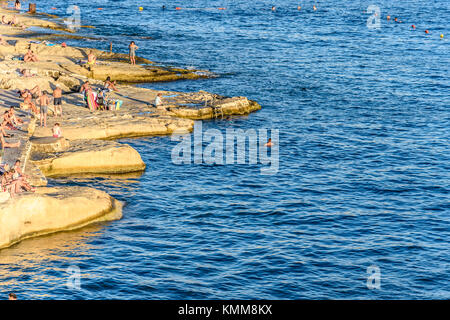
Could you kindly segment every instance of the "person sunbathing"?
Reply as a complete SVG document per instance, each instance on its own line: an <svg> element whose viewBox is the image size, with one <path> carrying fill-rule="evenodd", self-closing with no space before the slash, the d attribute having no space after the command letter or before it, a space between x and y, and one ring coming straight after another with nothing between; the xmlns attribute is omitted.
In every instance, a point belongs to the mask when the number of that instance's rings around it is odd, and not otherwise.
<svg viewBox="0 0 450 320"><path fill-rule="evenodd" d="M93 71L92 70L96 63L96 59L97 59L92 50L90 50L88 56L88 60L85 66L89 71Z"/></svg>
<svg viewBox="0 0 450 320"><path fill-rule="evenodd" d="M20 70L20 72L21 73L23 77L32 77L32 75L29 69L24 69Z"/></svg>
<svg viewBox="0 0 450 320"><path fill-rule="evenodd" d="M15 26L19 27L22 25L19 25L19 20L15 14L12 19L9 23L11 26Z"/></svg>
<svg viewBox="0 0 450 320"><path fill-rule="evenodd" d="M5 130L6 130L6 121L2 121L1 125L0 126L0 135L3 135L4 137L8 137L8 138L12 136L8 134L7 134Z"/></svg>
<svg viewBox="0 0 450 320"><path fill-rule="evenodd" d="M28 175L24 174L21 168L21 161L17 159L13 168L15 171L13 178L16 180L20 180L20 186L25 188L28 191L33 189L28 181L28 180L30 177Z"/></svg>
<svg viewBox="0 0 450 320"><path fill-rule="evenodd" d="M30 49L29 49L27 53L24 56L24 62L38 62L38 59L36 54Z"/></svg>
<svg viewBox="0 0 450 320"><path fill-rule="evenodd" d="M9 21L5 15L3 15L1 19L1 23L7 25L11 24L10 23L10 19Z"/></svg>
<svg viewBox="0 0 450 320"><path fill-rule="evenodd" d="M108 76L105 81L104 85L104 89L108 92L112 91L112 90L117 92L118 90L115 85L116 85L116 81L114 81L112 82L110 77Z"/></svg>
<svg viewBox="0 0 450 320"><path fill-rule="evenodd" d="M9 112L9 117L14 126L17 127L24 123L24 121L16 116L15 112L14 107L11 106L8 112Z"/></svg>
<svg viewBox="0 0 450 320"><path fill-rule="evenodd" d="M14 124L10 114L8 110L6 110L3 115L2 118L2 128L4 129L13 130L17 130L17 129Z"/></svg>
<svg viewBox="0 0 450 320"><path fill-rule="evenodd" d="M17 173L14 168L9 170L2 175L1 183L1 187L4 192L9 192L11 196L12 197L16 196L14 195L25 191L30 191L34 192L35 190L30 184L23 179L17 176Z"/></svg>
<svg viewBox="0 0 450 320"><path fill-rule="evenodd" d="M20 147L21 143L19 140L17 143L9 143L5 141L3 133L1 133L0 136L0 140L2 148L3 151L6 148L16 148Z"/></svg>
<svg viewBox="0 0 450 320"><path fill-rule="evenodd" d="M16 187L17 186L13 185L13 180L12 176L13 174L9 168L9 166L8 165L8 169L2 174L0 183L1 189L4 192L9 192L12 198L14 196L16 188Z"/></svg>
<svg viewBox="0 0 450 320"><path fill-rule="evenodd" d="M33 111L34 114L38 114L39 113L37 108L35 104L33 103L32 98L34 97L30 90L26 90L21 90L20 93L21 98L25 99L24 100L23 104ZM37 97L37 93L35 96Z"/></svg>

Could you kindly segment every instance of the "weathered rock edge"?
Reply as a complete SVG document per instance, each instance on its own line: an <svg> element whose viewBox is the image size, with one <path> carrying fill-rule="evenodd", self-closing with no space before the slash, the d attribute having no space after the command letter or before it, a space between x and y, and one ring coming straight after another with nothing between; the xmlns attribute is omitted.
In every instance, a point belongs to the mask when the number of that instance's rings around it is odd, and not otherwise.
<svg viewBox="0 0 450 320"><path fill-rule="evenodd" d="M25 239L57 232L77 229L93 223L106 221L119 220L122 216L122 210L123 204L106 193L102 191L91 188L83 187L63 187L59 188L40 188L38 194L22 194L0 205L0 249L8 247Z"/></svg>

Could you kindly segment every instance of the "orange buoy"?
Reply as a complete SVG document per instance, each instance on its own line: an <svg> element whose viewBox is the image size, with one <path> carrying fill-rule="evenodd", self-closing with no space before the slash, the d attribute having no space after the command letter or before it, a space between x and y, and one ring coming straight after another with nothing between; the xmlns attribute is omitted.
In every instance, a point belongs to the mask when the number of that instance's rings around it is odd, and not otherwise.
<svg viewBox="0 0 450 320"><path fill-rule="evenodd" d="M57 10L58 9L54 7L50 8L53 10Z"/></svg>
<svg viewBox="0 0 450 320"><path fill-rule="evenodd" d="M103 8L97 8L97 10L103 10Z"/></svg>
<svg viewBox="0 0 450 320"><path fill-rule="evenodd" d="M411 25L411 27L414 31L416 29L415 25Z"/></svg>
<svg viewBox="0 0 450 320"><path fill-rule="evenodd" d="M388 22L389 21L391 17L388 15L387 18Z"/></svg>
<svg viewBox="0 0 450 320"><path fill-rule="evenodd" d="M425 30L425 33L428 34L429 34L429 30Z"/></svg>
<svg viewBox="0 0 450 320"><path fill-rule="evenodd" d="M177 7L174 9L178 10L181 10L181 7Z"/></svg>
<svg viewBox="0 0 450 320"><path fill-rule="evenodd" d="M218 10L226 10L226 8L220 7L222 8L218 8Z"/></svg>

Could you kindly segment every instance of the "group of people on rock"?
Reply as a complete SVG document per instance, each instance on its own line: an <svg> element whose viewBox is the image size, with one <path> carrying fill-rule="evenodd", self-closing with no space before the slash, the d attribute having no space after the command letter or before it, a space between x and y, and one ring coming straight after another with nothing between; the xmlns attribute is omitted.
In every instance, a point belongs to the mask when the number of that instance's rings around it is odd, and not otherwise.
<svg viewBox="0 0 450 320"><path fill-rule="evenodd" d="M2 154L0 152L0 186L2 192L8 192L13 197L17 194L25 191L29 191L34 192L35 188L31 186L29 180L29 176L23 173L21 166L21 161L17 160L12 168L7 164L2 164Z"/></svg>
<svg viewBox="0 0 450 320"><path fill-rule="evenodd" d="M41 127L46 127L47 123L48 107L50 103L50 99L48 91L42 91L38 85L37 85L31 89L20 90L18 91L19 95L23 100L23 103L25 107L32 111L34 115L40 114L40 123ZM52 95L54 108L54 117L62 117L62 90L58 84L53 91ZM37 109L36 104L41 108ZM32 102L35 98L36 103Z"/></svg>
<svg viewBox="0 0 450 320"><path fill-rule="evenodd" d="M15 135L7 133L7 131L14 131L19 129L24 123L22 119L16 115L14 107L11 107L1 115L0 136L1 149L0 154L0 192L8 192L12 198L17 194L26 191L30 191L34 192L35 189L29 183L29 177L23 172L20 159L15 161L13 168L8 164L3 163L3 158L7 149L18 148L22 145L20 140L14 143L8 142L4 138L10 138ZM52 130L52 134L54 138L58 138L62 137L62 131L59 123L55 123ZM23 90L20 94L27 95L32 95L31 90ZM47 96L45 90L39 98L42 100ZM38 89L33 91L37 92Z"/></svg>
<svg viewBox="0 0 450 320"><path fill-rule="evenodd" d="M8 134L5 130L17 130L25 122L20 117L16 116L14 108L12 107L5 111L1 117L0 134L1 149L0 154L0 192L8 192L13 197L18 193L25 191L35 191L28 181L28 176L23 173L21 166L21 161L17 160L12 168L7 164L3 164L3 159L6 149L13 148L18 148L21 144L20 140L15 143L6 142L5 138L9 138L13 136L13 134Z"/></svg>
<svg viewBox="0 0 450 320"><path fill-rule="evenodd" d="M93 89L89 80L83 83L83 84L80 88L79 92L84 94L84 101L86 105L91 111L100 110L109 110L110 106L108 102L107 95L108 93L113 91L118 92L116 85L116 81L111 81L111 78L108 76L103 84L104 86L96 91Z"/></svg>

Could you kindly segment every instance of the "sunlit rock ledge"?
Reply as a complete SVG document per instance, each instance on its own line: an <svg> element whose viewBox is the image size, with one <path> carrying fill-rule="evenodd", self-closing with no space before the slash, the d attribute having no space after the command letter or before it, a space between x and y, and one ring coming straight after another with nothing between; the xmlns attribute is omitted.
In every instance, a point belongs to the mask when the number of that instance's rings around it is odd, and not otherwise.
<svg viewBox="0 0 450 320"><path fill-rule="evenodd" d="M114 199L105 192L91 188L81 187L63 187L59 188L40 188L34 193L29 193L19 194L16 198L7 200L0 204L0 248L4 248L23 240L32 237L62 231L66 231L76 229L93 223L105 221L117 220L122 217L122 203Z"/></svg>
<svg viewBox="0 0 450 320"><path fill-rule="evenodd" d="M113 141L89 140L77 140L64 143L69 144L60 149L56 147L49 148L48 145L57 144L65 139L46 138L38 139L41 143L35 147L30 161L37 166L46 177L51 176L67 174L92 173L126 173L139 171L143 171L146 167L139 154L135 149L128 145L118 143ZM42 139L50 142L47 144L42 143ZM51 143L52 139L57 141ZM54 151L48 152L50 150Z"/></svg>

